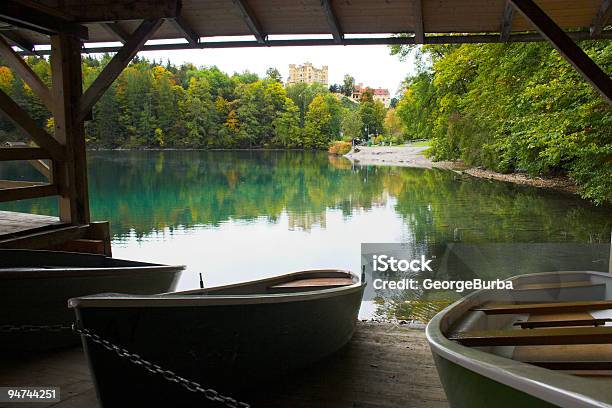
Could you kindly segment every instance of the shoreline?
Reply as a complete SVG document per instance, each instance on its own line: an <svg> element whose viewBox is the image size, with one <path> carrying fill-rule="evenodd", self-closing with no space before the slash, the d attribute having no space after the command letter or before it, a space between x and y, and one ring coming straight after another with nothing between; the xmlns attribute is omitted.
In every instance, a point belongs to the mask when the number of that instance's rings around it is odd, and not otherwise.
<svg viewBox="0 0 612 408"><path fill-rule="evenodd" d="M363 165L383 165L432 169L437 168L448 170L478 178L505 182L522 185L553 190L578 196L576 184L567 176L547 177L531 177L524 173L514 173L504 174L480 167L473 167L459 161L454 162L446 161L434 162L423 154L429 148L425 146L407 146L375 146L371 147L360 146L343 156L354 162Z"/></svg>

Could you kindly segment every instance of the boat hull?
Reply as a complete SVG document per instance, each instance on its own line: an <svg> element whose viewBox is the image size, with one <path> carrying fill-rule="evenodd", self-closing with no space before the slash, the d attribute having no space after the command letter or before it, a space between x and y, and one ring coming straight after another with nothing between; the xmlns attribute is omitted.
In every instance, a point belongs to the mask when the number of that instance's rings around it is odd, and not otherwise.
<svg viewBox="0 0 612 408"><path fill-rule="evenodd" d="M514 408L518 407L539 408L550 408L556 406L533 396L479 374L460 365L452 362L434 353L433 355L437 370L451 408L488 408L492 406L496 408Z"/></svg>
<svg viewBox="0 0 612 408"><path fill-rule="evenodd" d="M0 254L0 325L9 325L20 327L27 325L40 326L44 325L69 327L74 321L74 314L67 306L68 299L89 294L118 291L137 294L150 294L173 290L183 266L171 267L112 259L97 255L79 254L47 251L3 250ZM4 332L0 333L0 352L29 351L37 351L65 347L79 344L80 338L69 329L65 328L54 331L41 330L29 332L25 331Z"/></svg>
<svg viewBox="0 0 612 408"><path fill-rule="evenodd" d="M350 340L355 329L364 286L357 286L349 289L305 296L298 296L299 300L269 301L241 304L228 304L176 307L76 307L77 318L85 328L118 345L184 377L225 394L248 401L252 389L270 381L274 383L287 372L309 365L338 350ZM84 337L83 340L101 405L105 407L154 405L159 406L208 406L202 395L190 393L181 387L147 371Z"/></svg>

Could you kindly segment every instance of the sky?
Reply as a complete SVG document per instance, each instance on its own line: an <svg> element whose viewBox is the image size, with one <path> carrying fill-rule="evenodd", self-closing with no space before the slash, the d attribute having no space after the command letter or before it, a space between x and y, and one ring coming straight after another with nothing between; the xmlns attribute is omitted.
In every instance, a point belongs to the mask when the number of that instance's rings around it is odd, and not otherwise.
<svg viewBox="0 0 612 408"><path fill-rule="evenodd" d="M407 75L415 72L414 60L409 59L401 62L397 56L392 56L388 47L384 45L372 45L364 46L353 45L352 46L280 47L189 50L157 51L140 52L139 55L151 59L166 61L168 59L175 64L190 62L197 66L205 66L215 65L224 72L230 74L247 70L263 76L267 68L276 67L282 75L285 81L288 76L288 64L295 64L299 65L305 62L311 62L317 67L328 64L329 70L329 84L341 83L345 74L349 74L355 78L356 84L362 83L367 86L374 88L388 88L392 96L397 92L400 85Z"/></svg>

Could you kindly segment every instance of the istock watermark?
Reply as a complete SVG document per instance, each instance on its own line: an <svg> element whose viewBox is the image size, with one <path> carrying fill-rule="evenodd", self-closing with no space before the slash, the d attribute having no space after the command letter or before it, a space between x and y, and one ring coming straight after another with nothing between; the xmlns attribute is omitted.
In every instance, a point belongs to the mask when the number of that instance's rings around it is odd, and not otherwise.
<svg viewBox="0 0 612 408"><path fill-rule="evenodd" d="M606 272L610 270L610 243L497 243L475 244L456 242L443 243L430 241L399 243L362 243L361 248L361 262L367 283L364 300L391 301L398 307L409 308L429 302L453 301L476 290L492 290L490 297L507 302L510 290L520 289L521 301L554 301L560 291L542 290L526 290L514 287L512 277L542 272L590 270ZM516 290L511 296L520 296Z"/></svg>

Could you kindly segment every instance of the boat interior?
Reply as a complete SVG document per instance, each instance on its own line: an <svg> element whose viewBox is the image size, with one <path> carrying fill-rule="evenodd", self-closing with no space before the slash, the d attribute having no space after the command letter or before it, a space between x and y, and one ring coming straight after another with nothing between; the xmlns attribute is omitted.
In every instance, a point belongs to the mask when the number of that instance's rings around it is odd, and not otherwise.
<svg viewBox="0 0 612 408"><path fill-rule="evenodd" d="M336 270L311 270L292 273L281 276L249 282L223 286L178 292L172 293L175 295L220 295L271 294L281 294L313 291L351 286L360 282L360 280L358 276L348 271Z"/></svg>
<svg viewBox="0 0 612 408"><path fill-rule="evenodd" d="M514 278L512 290L505 291L501 296L496 296L491 290L467 300L451 320L444 333L449 339L466 346L514 360L572 375L607 381L612 381L612 275L598 272L562 272L561 273L535 274Z"/></svg>

